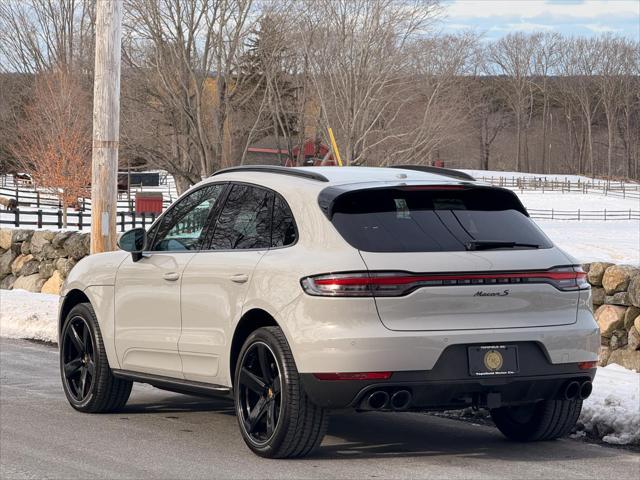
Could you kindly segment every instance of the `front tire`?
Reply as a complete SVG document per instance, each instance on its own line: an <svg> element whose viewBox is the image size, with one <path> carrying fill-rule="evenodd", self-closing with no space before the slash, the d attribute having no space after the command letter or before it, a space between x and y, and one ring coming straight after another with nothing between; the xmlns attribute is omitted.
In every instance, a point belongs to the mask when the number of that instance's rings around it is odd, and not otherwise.
<svg viewBox="0 0 640 480"><path fill-rule="evenodd" d="M568 435L574 427L581 412L582 400L546 400L534 404L514 407L504 407L490 410L491 416L496 426L505 436L511 440L522 442L553 440Z"/></svg>
<svg viewBox="0 0 640 480"><path fill-rule="evenodd" d="M105 348L95 313L90 303L81 303L72 308L65 320L60 338L60 370L63 387L66 397L73 408L80 411L90 413L103 413L119 410L127 403L132 387L132 382L114 377L109 366Z"/></svg>
<svg viewBox="0 0 640 480"><path fill-rule="evenodd" d="M235 407L241 433L246 444L257 455L268 458L283 458L302 457L311 453L321 442L326 430L328 418L324 410L311 402L304 390L289 346L280 328L276 327L264 327L253 332L245 342L240 352L235 373L234 389Z"/></svg>

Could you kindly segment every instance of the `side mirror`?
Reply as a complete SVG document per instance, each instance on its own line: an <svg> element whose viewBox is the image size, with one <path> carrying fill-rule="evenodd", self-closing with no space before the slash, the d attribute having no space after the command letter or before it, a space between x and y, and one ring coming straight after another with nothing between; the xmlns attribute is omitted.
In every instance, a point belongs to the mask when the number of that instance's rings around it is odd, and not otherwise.
<svg viewBox="0 0 640 480"><path fill-rule="evenodd" d="M118 246L121 250L129 252L132 254L132 260L135 262L139 261L142 257L142 253L145 249L147 245L147 231L143 228L135 228L124 233L118 240Z"/></svg>

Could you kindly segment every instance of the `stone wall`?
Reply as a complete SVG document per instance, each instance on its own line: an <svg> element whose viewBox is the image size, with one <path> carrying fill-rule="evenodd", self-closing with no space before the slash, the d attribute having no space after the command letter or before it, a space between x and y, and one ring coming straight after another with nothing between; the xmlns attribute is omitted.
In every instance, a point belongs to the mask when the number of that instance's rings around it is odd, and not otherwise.
<svg viewBox="0 0 640 480"><path fill-rule="evenodd" d="M11 229L0 229L0 289L22 289L35 292L58 294L64 280L73 267L78 261L89 253L90 243L89 233L68 232L62 231Z"/></svg>
<svg viewBox="0 0 640 480"><path fill-rule="evenodd" d="M600 366L615 363L640 372L640 269L627 265L614 265L610 263L597 262L589 264L583 266L588 276L588 280L592 287L594 312L601 332Z"/></svg>

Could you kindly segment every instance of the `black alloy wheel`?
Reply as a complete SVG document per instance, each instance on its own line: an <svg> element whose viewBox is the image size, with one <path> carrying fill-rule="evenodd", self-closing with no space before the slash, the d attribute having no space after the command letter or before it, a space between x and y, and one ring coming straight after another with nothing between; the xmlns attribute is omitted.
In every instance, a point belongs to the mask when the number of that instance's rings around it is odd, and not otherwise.
<svg viewBox="0 0 640 480"><path fill-rule="evenodd" d="M115 411L123 408L129 397L132 386L131 381L114 377L108 361L107 353L95 312L90 303L81 303L74 306L65 318L60 335L60 372L64 393L73 409L88 413L102 413Z"/></svg>
<svg viewBox="0 0 640 480"><path fill-rule="evenodd" d="M62 340L63 372L68 392L75 401L79 403L83 403L91 393L96 371L94 358L95 346L89 325L86 322L80 315L70 318Z"/></svg>
<svg viewBox="0 0 640 480"><path fill-rule="evenodd" d="M274 354L270 347L265 342L255 342L245 352L241 360L241 367L239 377L239 414L246 433L252 442L257 446L265 445L274 434L281 414L282 404L282 388L280 370Z"/></svg>
<svg viewBox="0 0 640 480"><path fill-rule="evenodd" d="M289 344L281 329L275 325L257 329L249 335L240 351L234 370L234 398L237 417L243 439L249 448L257 455L268 458L289 458L306 456L319 446L326 431L328 416L325 410L314 404L305 393Z"/></svg>

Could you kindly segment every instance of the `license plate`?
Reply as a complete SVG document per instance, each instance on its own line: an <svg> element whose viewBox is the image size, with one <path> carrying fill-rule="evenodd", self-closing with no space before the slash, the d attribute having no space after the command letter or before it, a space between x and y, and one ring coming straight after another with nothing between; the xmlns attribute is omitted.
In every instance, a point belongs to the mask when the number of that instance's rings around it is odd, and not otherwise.
<svg viewBox="0 0 640 480"><path fill-rule="evenodd" d="M516 374L519 370L517 346L513 345L483 345L468 347L469 372L471 376L500 376Z"/></svg>

